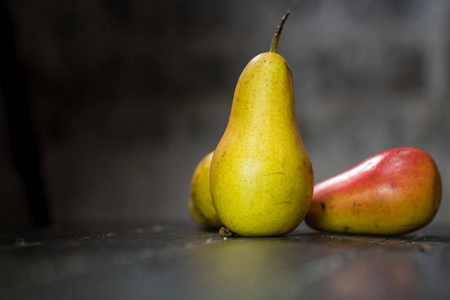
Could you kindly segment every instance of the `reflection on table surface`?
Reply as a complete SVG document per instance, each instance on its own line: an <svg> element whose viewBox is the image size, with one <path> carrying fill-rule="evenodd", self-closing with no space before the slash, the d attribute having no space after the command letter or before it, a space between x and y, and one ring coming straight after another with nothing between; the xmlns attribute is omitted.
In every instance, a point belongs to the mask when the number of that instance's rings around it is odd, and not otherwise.
<svg viewBox="0 0 450 300"><path fill-rule="evenodd" d="M285 236L265 238L223 237L216 232L204 231L192 224L157 224L136 226L110 226L46 230L38 232L9 233L0 235L0 294L23 299L60 299L63 294L65 299L292 299L439 299L450 296L450 290L446 281L450 274L450 229L432 225L409 235L393 237L331 234L313 231L302 225L294 232Z"/></svg>

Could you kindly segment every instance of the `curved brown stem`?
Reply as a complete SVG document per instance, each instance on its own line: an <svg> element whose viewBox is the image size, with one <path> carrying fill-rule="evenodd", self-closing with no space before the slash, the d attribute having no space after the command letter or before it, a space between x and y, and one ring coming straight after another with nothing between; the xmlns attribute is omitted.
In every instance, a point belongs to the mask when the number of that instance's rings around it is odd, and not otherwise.
<svg viewBox="0 0 450 300"><path fill-rule="evenodd" d="M280 23L277 27L277 29L274 35L270 48L269 52L276 52L279 40L282 30L284 24L290 12L289 8L283 16Z"/></svg>

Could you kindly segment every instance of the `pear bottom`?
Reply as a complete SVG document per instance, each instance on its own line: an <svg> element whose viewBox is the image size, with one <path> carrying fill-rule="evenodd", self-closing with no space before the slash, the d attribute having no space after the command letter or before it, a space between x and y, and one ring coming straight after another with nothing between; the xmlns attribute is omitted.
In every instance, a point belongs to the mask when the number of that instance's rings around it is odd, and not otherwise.
<svg viewBox="0 0 450 300"><path fill-rule="evenodd" d="M298 181L290 180L283 183L281 178L271 178L277 183L264 182L262 179L262 186L271 188L251 190L252 188L242 184L243 191L238 189L228 188L225 184L223 193L219 191L213 201L218 215L223 224L231 231L241 236L278 236L286 234L296 229L305 217L309 208L312 197L312 187L313 180L309 173L305 178L307 184L302 185L300 180ZM283 175L276 174L271 177L282 177ZM242 195L247 193L247 197ZM215 190L218 191L218 185Z"/></svg>

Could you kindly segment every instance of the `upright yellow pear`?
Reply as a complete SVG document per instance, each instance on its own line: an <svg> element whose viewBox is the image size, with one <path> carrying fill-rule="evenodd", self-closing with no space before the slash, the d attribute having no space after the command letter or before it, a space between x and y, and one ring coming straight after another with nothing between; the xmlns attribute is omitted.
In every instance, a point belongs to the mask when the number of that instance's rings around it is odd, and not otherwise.
<svg viewBox="0 0 450 300"><path fill-rule="evenodd" d="M295 110L295 102L292 75L289 67L283 57L275 53L282 27L289 11L284 16L276 32L269 52L260 54L251 60L243 71L237 83L229 121L225 132L214 152L210 174L210 188L214 206L220 219L227 228L234 233L243 236L274 236L289 233L297 227L305 217L311 202L314 182L312 166L298 129Z"/></svg>

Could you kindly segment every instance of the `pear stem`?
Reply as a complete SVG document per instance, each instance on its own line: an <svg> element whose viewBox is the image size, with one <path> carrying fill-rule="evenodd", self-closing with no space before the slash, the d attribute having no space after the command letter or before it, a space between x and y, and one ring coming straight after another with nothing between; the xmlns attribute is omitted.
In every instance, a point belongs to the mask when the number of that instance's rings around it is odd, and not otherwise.
<svg viewBox="0 0 450 300"><path fill-rule="evenodd" d="M277 29L274 35L270 48L269 52L276 52L279 40L282 30L284 24L290 12L289 8L283 16L280 23L277 27Z"/></svg>

